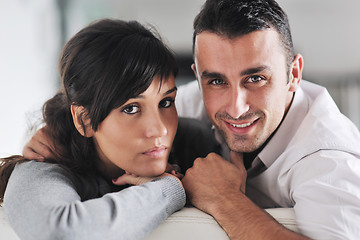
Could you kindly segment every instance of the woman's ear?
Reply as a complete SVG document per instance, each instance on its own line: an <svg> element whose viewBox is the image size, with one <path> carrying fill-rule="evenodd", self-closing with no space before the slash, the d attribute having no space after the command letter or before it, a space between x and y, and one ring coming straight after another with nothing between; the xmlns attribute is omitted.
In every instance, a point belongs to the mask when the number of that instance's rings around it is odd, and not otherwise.
<svg viewBox="0 0 360 240"><path fill-rule="evenodd" d="M94 132L91 125L91 120L86 116L88 115L86 110L83 106L75 105L71 105L71 112L73 120L75 127L80 134L85 137L92 137L94 134Z"/></svg>
<svg viewBox="0 0 360 240"><path fill-rule="evenodd" d="M291 63L289 80L290 86L290 91L295 92L299 86L302 78L303 60L303 59L302 55L298 54L294 57L294 59L292 63Z"/></svg>

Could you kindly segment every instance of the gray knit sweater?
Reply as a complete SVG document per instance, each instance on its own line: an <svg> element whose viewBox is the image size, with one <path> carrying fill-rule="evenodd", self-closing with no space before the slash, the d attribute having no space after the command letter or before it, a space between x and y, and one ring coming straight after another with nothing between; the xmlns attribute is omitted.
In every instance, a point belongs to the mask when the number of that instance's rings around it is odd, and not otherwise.
<svg viewBox="0 0 360 240"><path fill-rule="evenodd" d="M172 177L166 177L138 186L129 187L120 191L100 177L83 177L76 175L56 164L44 163L32 161L16 165L8 183L4 200L4 208L12 227L21 239L119 239L140 239L153 230L170 215L184 206L186 201L185 193L179 182Z"/></svg>

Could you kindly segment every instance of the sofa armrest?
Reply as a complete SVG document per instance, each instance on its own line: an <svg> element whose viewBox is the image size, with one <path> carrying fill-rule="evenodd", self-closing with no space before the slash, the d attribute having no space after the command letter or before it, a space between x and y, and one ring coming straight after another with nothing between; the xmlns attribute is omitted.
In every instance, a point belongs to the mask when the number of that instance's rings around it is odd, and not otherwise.
<svg viewBox="0 0 360 240"><path fill-rule="evenodd" d="M227 235L214 219L213 217L195 208L184 208L180 211L176 212L167 219L157 228L144 239L149 240L161 240L165 239L178 240L204 239L211 240L211 239L218 240L229 239ZM295 215L292 208L275 208L273 209L265 209L269 214L273 216L276 220L287 228L293 231L298 232L295 220ZM19 239L9 224L5 213L3 207L0 206L0 227L1 239L12 240L19 240Z"/></svg>
<svg viewBox="0 0 360 240"><path fill-rule="evenodd" d="M168 218L157 228L144 239L147 240L163 240L167 239L176 240L204 239L211 240L229 240L228 236L212 216L205 213L195 208L183 208L183 209L173 214ZM298 232L296 225L294 212L292 208L274 208L265 210L276 219L280 224L293 231Z"/></svg>
<svg viewBox="0 0 360 240"><path fill-rule="evenodd" d="M0 227L1 239L12 240L19 240L19 238L15 233L8 222L7 217L4 211L4 209L0 204Z"/></svg>

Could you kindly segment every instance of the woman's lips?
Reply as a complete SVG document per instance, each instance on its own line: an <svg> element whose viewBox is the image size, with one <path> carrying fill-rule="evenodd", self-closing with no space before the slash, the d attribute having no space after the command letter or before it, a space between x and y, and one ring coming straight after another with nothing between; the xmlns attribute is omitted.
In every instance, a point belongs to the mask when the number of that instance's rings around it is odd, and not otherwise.
<svg viewBox="0 0 360 240"><path fill-rule="evenodd" d="M155 147L148 150L143 153L143 154L152 158L159 158L164 156L166 152L167 148L168 147L163 146L161 147Z"/></svg>

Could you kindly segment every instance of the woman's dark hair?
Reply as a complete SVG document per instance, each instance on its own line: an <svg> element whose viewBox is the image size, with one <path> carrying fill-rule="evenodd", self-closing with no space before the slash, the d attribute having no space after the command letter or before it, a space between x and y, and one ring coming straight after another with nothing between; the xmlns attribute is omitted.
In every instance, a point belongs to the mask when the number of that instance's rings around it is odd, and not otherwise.
<svg viewBox="0 0 360 240"><path fill-rule="evenodd" d="M208 31L219 35L223 35L228 38L234 38L259 30L271 28L275 29L279 33L282 44L285 50L288 67L294 59L294 54L292 38L288 18L285 12L281 8L276 1L272 0L207 0L203 6L200 12L196 17L194 21L193 46L193 51L197 35L204 31Z"/></svg>
<svg viewBox="0 0 360 240"><path fill-rule="evenodd" d="M54 144L54 150L57 155L56 159L46 159L47 162L57 162L74 172L82 174L93 174L96 170L97 153L92 138L86 138L77 131L74 125L70 109L71 104L85 107L84 117L90 119L92 129L96 131L99 125L113 109L120 107L128 100L144 92L150 85L155 77L159 76L161 82L165 81L168 77L177 75L178 68L173 54L153 31L134 21L127 22L119 20L104 19L93 23L83 29L70 39L63 48L59 63L59 69L62 82L62 86L58 93L43 105L43 116L47 132ZM8 179L16 163L25 160L20 156L14 156L2 160L0 171L0 203L2 199ZM83 123L83 131L85 127Z"/></svg>

